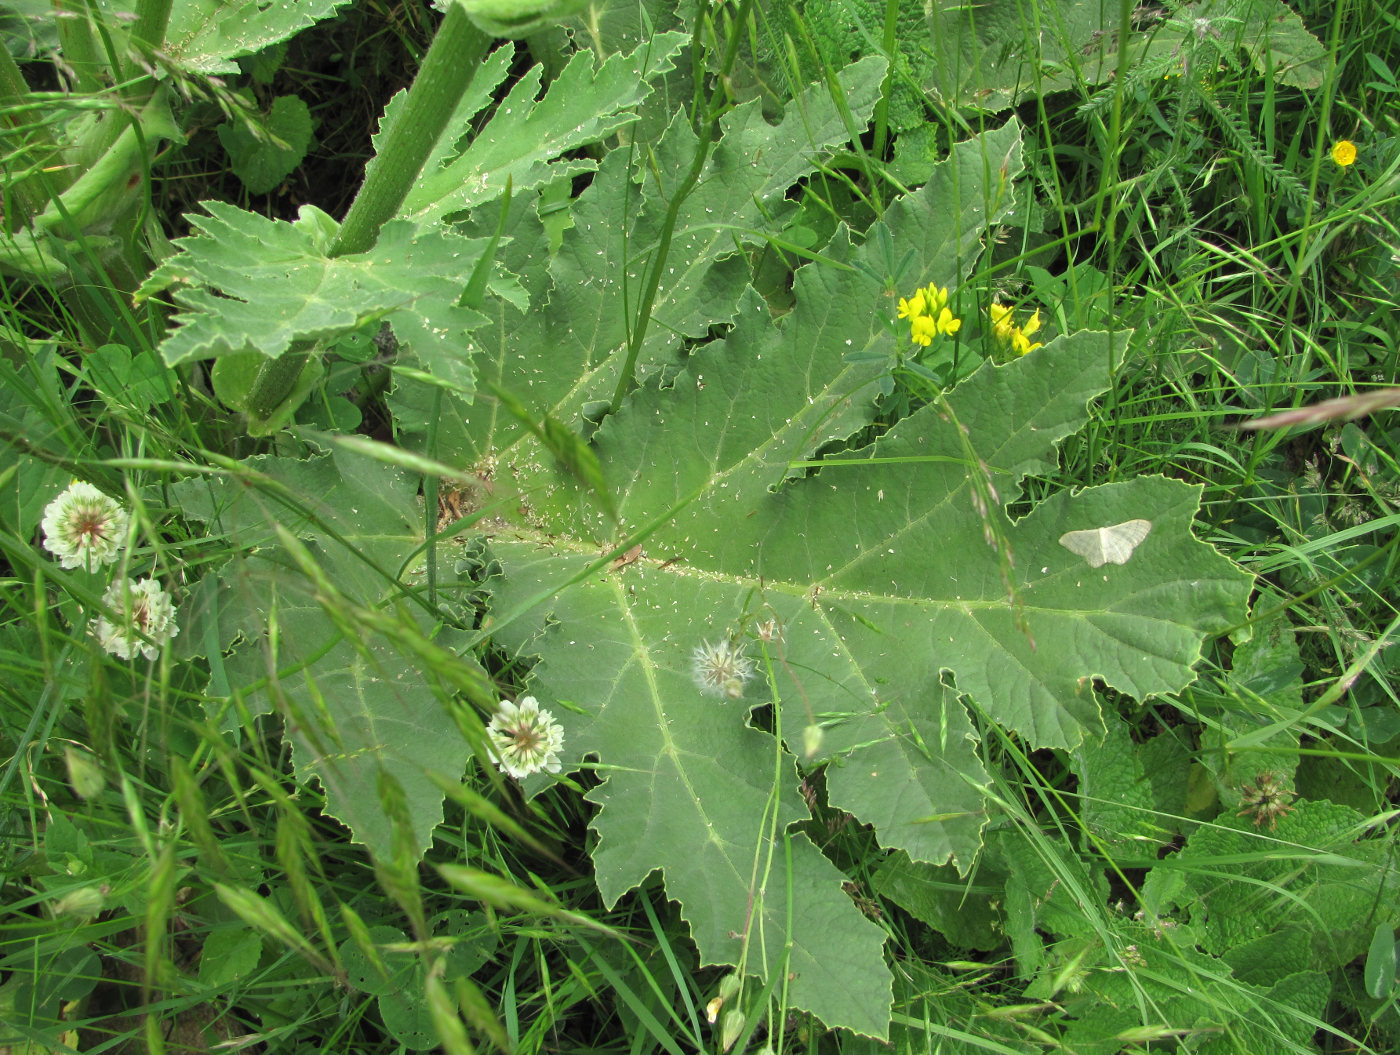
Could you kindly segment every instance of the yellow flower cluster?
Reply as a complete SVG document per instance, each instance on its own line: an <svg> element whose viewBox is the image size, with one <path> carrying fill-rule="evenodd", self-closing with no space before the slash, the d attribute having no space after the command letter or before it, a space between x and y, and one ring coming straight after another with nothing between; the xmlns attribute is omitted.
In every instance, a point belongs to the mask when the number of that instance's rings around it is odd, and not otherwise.
<svg viewBox="0 0 1400 1055"><path fill-rule="evenodd" d="M916 290L910 298L900 298L898 305L898 318L910 320L912 342L925 346L931 345L934 336L942 334L950 335L955 333L961 328L961 320L954 316L948 306L949 293L946 287L940 288L931 285Z"/></svg>
<svg viewBox="0 0 1400 1055"><path fill-rule="evenodd" d="M1357 155L1357 149L1351 141L1343 139L1336 142L1333 146L1330 153L1334 163L1341 167L1347 167L1355 162Z"/></svg>
<svg viewBox="0 0 1400 1055"><path fill-rule="evenodd" d="M1030 338L1041 328L1041 320L1038 308L1023 328L1013 324L1012 314L1014 310L995 301L990 306L989 310L994 335L1004 343L1009 343L1017 355L1025 355L1042 346L1042 342L1031 343Z"/></svg>

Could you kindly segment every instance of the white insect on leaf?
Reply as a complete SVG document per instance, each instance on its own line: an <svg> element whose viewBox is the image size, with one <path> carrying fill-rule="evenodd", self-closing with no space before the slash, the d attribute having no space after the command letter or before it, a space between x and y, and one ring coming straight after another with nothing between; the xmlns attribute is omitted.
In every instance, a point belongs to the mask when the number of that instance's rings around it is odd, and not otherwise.
<svg viewBox="0 0 1400 1055"><path fill-rule="evenodd" d="M1060 537L1059 544L1084 559L1092 569L1107 563L1122 565L1126 564L1139 544L1147 537L1153 526L1150 520L1134 519L1119 524L1092 529L1069 531Z"/></svg>

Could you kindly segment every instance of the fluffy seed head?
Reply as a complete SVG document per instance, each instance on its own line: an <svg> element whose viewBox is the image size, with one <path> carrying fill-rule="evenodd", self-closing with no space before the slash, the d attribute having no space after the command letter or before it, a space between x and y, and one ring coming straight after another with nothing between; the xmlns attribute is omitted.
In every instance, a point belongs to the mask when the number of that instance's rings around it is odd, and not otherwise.
<svg viewBox="0 0 1400 1055"><path fill-rule="evenodd" d="M745 656L743 646L736 645L726 637L713 644L704 642L692 651L692 678L704 693L715 696L725 696L734 700L743 696L744 683L753 675L753 662Z"/></svg>

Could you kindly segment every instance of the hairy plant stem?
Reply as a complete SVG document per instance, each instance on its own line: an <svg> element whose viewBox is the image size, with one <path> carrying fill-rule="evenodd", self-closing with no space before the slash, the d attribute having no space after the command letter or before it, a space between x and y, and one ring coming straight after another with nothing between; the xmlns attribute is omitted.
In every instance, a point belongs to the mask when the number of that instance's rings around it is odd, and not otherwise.
<svg viewBox="0 0 1400 1055"><path fill-rule="evenodd" d="M0 47L0 126L15 127L26 121L21 105L29 93L29 88L17 64L7 48ZM5 227L7 231L16 231L24 220L42 210L45 202L45 195L30 176L10 183L9 191L18 207L10 209ZM41 157L49 158L56 155L59 149L43 124L30 131L31 146L37 148Z"/></svg>
<svg viewBox="0 0 1400 1055"><path fill-rule="evenodd" d="M492 40L472 23L459 4L451 4L398 114L386 132L375 157L367 168L365 181L350 208L328 255L333 257L372 250L383 226L398 212L474 76ZM266 419L288 395L315 347L314 342L297 342L284 356L263 364L249 392L246 408L252 417Z"/></svg>
<svg viewBox="0 0 1400 1055"><path fill-rule="evenodd" d="M159 49L163 46L174 0L138 0L136 12L136 20L131 29L131 39L152 49Z"/></svg>
<svg viewBox="0 0 1400 1055"><path fill-rule="evenodd" d="M94 94L102 89L102 74L105 70L88 16L88 6L84 0L54 0L55 23L64 63L73 72L72 88L79 93Z"/></svg>
<svg viewBox="0 0 1400 1055"><path fill-rule="evenodd" d="M180 132L169 111L166 88L160 86L148 99L142 111L132 116L105 150L62 194L55 194L44 211L33 220L36 229L58 232L66 230L73 234L84 228L110 218L112 211L123 196L123 189L135 173L145 173L155 144L161 139L177 137ZM143 178L141 193L146 193Z"/></svg>
<svg viewBox="0 0 1400 1055"><path fill-rule="evenodd" d="M370 250L376 242L381 228L398 212L471 81L492 40L472 24L460 4L451 4L400 110L368 168L366 178L346 216L330 253L331 257Z"/></svg>

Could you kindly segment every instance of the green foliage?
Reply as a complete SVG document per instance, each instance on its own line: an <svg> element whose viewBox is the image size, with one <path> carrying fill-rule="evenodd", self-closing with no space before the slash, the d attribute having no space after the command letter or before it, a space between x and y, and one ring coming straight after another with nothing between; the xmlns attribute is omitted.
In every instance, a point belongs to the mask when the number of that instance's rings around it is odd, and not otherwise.
<svg viewBox="0 0 1400 1055"><path fill-rule="evenodd" d="M1234 53L1242 49L1261 73L1266 71L1281 84L1316 89L1322 82L1325 49L1282 0L1217 0L1180 7L1141 4L1131 8L1080 0L1058 0L1029 12L1019 0L937 5L931 10L913 0L898 0L892 26L887 25L887 5L873 0L806 0L775 15L758 52L757 79L760 83L783 83L771 70L788 64L788 40L805 77L824 69L839 69L860 56L885 52L884 37L892 30L897 51L891 78L889 120L895 131L918 133L929 107L1000 112L1030 96L1100 85L1127 69L1135 79L1187 72L1223 61L1235 62Z"/></svg>
<svg viewBox="0 0 1400 1055"><path fill-rule="evenodd" d="M290 522L247 486L248 476L176 484L175 496L185 516L230 540L241 555L205 578L189 613L207 632L185 638L191 651L243 639L243 647L221 661L206 704L212 718L231 730L238 720L279 709L291 722L296 766L303 779L317 778L326 788L326 811L344 821L370 850L388 857L395 847L394 827L380 796L365 792L390 777L405 796L411 832L400 833L421 854L442 816L440 782L462 771L472 750L444 706L442 685L485 685L486 679L469 657L449 653L456 635L430 637L429 608L420 590L421 567L410 564L421 552L421 515L414 511L415 476L344 450L309 459L258 458L246 464L244 472L305 508L305 520ZM296 571L313 560L317 582L307 583Z"/></svg>
<svg viewBox="0 0 1400 1055"><path fill-rule="evenodd" d="M4 162L17 205L0 260L0 269L29 281L63 287L70 276L95 269L118 289L129 293L162 248L163 237L151 222L150 178L165 141L183 144L198 102L214 101L233 119L221 134L241 176L251 186L272 187L293 168L305 153L311 130L305 104L279 98L266 118L251 112L250 102L214 75L238 73L237 59L281 43L305 28L333 15L347 0L271 5L184 0L174 4L140 0L133 6L88 6L64 13L56 37L44 37L43 56L55 76L75 91L33 99L8 47L0 57L0 108L28 111L22 138L7 144Z"/></svg>
<svg viewBox="0 0 1400 1055"><path fill-rule="evenodd" d="M158 267L137 293L144 299L175 286L174 300L184 311L173 316L176 327L160 348L167 365L252 352L269 359L281 357L298 341L325 340L353 332L372 320L386 321L415 353L418 361L442 383L470 392L474 381L462 354L463 335L483 322L480 314L456 305L456 298L477 264L486 243L442 230L423 230L403 221L386 227L375 250L333 258L328 254L336 223L315 207L305 207L295 223L273 221L211 201L208 218L191 217L199 234L175 242L181 251Z"/></svg>
<svg viewBox="0 0 1400 1055"><path fill-rule="evenodd" d="M315 95L299 30L336 12L337 3L261 7L141 2L129 13L97 8L33 36L66 94L33 95L0 56L10 283L0 293L0 738L12 746L0 771L0 1046L9 1049L610 1050L1231 1052L1387 1051L1397 1043L1394 839L1397 719L1394 505L1400 494L1400 444L1386 417L1394 371L1396 130L1383 109L1400 45L1379 7L1294 12L1276 0L1135 6L801 2L795 5L477 5L488 29L521 38L496 47L452 4L417 74L390 60L385 39L427 42L428 8L346 9L373 30L350 44L342 99ZM48 504L77 477L129 511L111 568L63 568L49 547ZM160 637L105 591L130 577L171 591L179 634ZM383 105L365 181L310 125L368 128ZM1291 432L1221 428L1246 413L1337 395ZM543 730L563 732L558 762L519 780L500 772ZM112 622L130 616L149 651L109 652ZM207 177L216 128L243 186ZM527 695L551 715L547 727L516 723ZM362 109L360 70L393 87ZM267 191L261 216L219 198Z"/></svg>
<svg viewBox="0 0 1400 1055"><path fill-rule="evenodd" d="M972 863L986 809L972 723L954 693L936 690L941 668L992 718L1046 746L1071 746L1102 721L1078 679L1094 672L1135 695L1177 690L1190 679L1202 625L1224 626L1241 615L1246 581L1188 537L1194 493L1161 479L1050 502L1016 525L975 508L976 466L988 466L1005 503L1077 425L1116 353L1108 335L1079 334L1002 369L984 368L948 398L900 423L873 448L825 460L820 475L781 487L795 465L873 418L882 365L845 359L891 341L878 240L850 249L842 233L796 281L797 309L777 326L754 295L741 296L734 327L673 377L644 386L595 438L605 479L611 480L626 536L616 536L533 450L533 437L497 431L486 449L438 436L438 458L490 462L528 508L528 521L498 533L492 547L505 577L492 591L495 639L534 662L532 692L573 704L563 721L571 750L600 757L608 777L598 792L598 884L610 902L659 866L693 926L703 961L756 966L753 949L790 950L789 999L829 1022L879 1034L886 989L877 941L839 892L837 879L799 837L771 837L799 817L793 764L745 722L745 705L706 699L695 685L696 651L716 640L763 649L753 703L779 701L774 727L792 745L806 726L824 726L832 802L875 825L881 840L930 862ZM1016 156L1016 128L961 149L920 195L895 204L885 214L892 242L911 250L910 273L956 284L958 260L972 261L978 236L1013 199L992 161ZM1134 517L1153 519L1155 557L1145 548L1119 576L1093 572L1055 542L1066 529ZM493 378L538 400L539 343L527 327L507 326ZM596 555L637 538L646 558L618 572L599 569ZM591 317L573 317L569 300L550 298L549 324L566 332L595 332ZM1009 552L1024 569L1008 604L1001 560ZM839 979L823 968L822 948L843 947ZM583 403L590 373L557 388ZM756 905L753 876L783 871ZM576 225L580 239L619 229L601 221ZM789 916L782 888L801 893L805 909ZM894 802L882 790L890 780L909 791ZM665 437L691 437L680 451ZM697 845L707 865L693 868Z"/></svg>
<svg viewBox="0 0 1400 1055"><path fill-rule="evenodd" d="M1400 876L1396 875L1392 847L1366 837L1366 819L1348 808L1331 803L1300 801L1267 832L1264 850L1247 817L1196 830L1178 855L1153 871L1143 890L1147 910L1163 916L1178 906L1186 910L1197 939L1205 950L1218 955L1239 954L1237 969L1278 969L1281 962L1254 944L1266 937L1297 929L1308 938L1293 964L1326 968L1344 965L1366 950L1378 922L1393 925L1400 919ZM1246 947L1265 958L1255 962L1242 954Z"/></svg>
<svg viewBox="0 0 1400 1055"><path fill-rule="evenodd" d="M290 38L321 20L332 17L350 0L303 0L289 5L262 5L255 2L225 3L214 0L179 0L171 5L169 25L165 35L164 49L175 67L188 74L220 75L237 73L239 69L235 59L253 55Z"/></svg>
<svg viewBox="0 0 1400 1055"><path fill-rule="evenodd" d="M459 103L399 214L423 225L498 199L509 182L519 192L594 170L594 161L576 152L628 126L635 117L631 110L651 94L652 83L671 68L672 60L685 38L681 33L661 33L625 55L613 55L596 64L585 51L577 53L540 96L540 66L533 66L513 86L484 129L477 129L472 122L504 78L514 54L509 46L496 49L473 81L471 90ZM377 143L382 142L384 129L392 125L402 101L401 96L387 106Z"/></svg>
<svg viewBox="0 0 1400 1055"><path fill-rule="evenodd" d="M233 170L251 194L260 194L270 191L297 167L305 156L312 137L312 122L309 110L304 101L295 96L278 96L273 102L265 122L240 124L232 123L221 126L218 130L220 141L229 155Z"/></svg>

